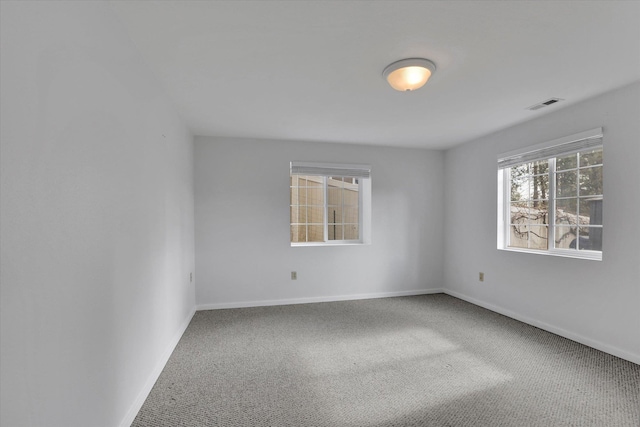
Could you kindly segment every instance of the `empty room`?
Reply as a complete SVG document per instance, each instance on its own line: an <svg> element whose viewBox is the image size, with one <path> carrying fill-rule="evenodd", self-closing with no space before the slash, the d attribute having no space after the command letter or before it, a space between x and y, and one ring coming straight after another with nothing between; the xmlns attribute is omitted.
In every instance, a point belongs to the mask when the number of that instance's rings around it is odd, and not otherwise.
<svg viewBox="0 0 640 427"><path fill-rule="evenodd" d="M299 427L532 426L639 427L640 417L640 1L155 1L72 1L0 0L0 427L127 427L284 426Z"/></svg>

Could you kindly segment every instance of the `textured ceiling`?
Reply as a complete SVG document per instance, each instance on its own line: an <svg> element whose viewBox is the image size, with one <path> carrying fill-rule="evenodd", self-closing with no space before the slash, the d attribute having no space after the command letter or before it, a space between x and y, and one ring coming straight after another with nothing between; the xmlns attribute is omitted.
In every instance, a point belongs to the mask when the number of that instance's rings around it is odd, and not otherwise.
<svg viewBox="0 0 640 427"><path fill-rule="evenodd" d="M353 143L443 149L541 115L640 79L640 2L518 1L365 1L215 1L141 1L110 3L131 38L195 135L249 137ZM425 88L406 94L392 90L380 75L387 64L406 57L424 57L436 62L437 70ZM532 112L525 108L553 97L564 98L563 102Z"/></svg>

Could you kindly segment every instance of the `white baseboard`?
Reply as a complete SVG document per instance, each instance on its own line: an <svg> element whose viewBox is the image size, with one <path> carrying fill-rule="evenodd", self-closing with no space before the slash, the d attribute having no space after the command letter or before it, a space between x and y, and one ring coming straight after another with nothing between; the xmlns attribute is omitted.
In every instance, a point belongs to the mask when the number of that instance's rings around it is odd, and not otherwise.
<svg viewBox="0 0 640 427"><path fill-rule="evenodd" d="M443 289L444 293L466 301L476 305L544 330L585 345L618 357L640 365L640 355L629 352L618 348L551 325L546 323L514 312L457 292L449 289Z"/></svg>
<svg viewBox="0 0 640 427"><path fill-rule="evenodd" d="M119 425L121 427L130 427L139 411L147 398L169 359L171 355L191 321L195 313L195 308L182 323L177 333L174 335L151 373L144 386L131 406L128 412Z"/></svg>
<svg viewBox="0 0 640 427"><path fill-rule="evenodd" d="M196 310L200 311L205 310L223 309L284 305L312 303L353 300L370 299L405 296L410 296L430 294L443 293L443 289L424 289L420 290L401 291L391 292L385 292L362 294L333 296L311 297L287 299L273 300L244 301L224 303L204 304L197 305Z"/></svg>

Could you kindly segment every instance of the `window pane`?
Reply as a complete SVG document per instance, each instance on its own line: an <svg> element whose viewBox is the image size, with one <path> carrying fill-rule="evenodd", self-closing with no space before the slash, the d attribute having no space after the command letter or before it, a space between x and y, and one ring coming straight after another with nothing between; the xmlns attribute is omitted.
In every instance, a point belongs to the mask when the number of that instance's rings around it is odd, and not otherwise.
<svg viewBox="0 0 640 427"><path fill-rule="evenodd" d="M328 186L332 186L340 188L342 188L343 184L343 178L341 177L329 177L327 181L328 181Z"/></svg>
<svg viewBox="0 0 640 427"><path fill-rule="evenodd" d="M591 151L590 152L580 153L580 166L598 165L602 164L602 149Z"/></svg>
<svg viewBox="0 0 640 427"><path fill-rule="evenodd" d="M319 176L306 176L301 178L305 179L304 180L304 182L307 186L312 187L322 187L323 185L323 177Z"/></svg>
<svg viewBox="0 0 640 427"><path fill-rule="evenodd" d="M521 170L519 165L519 167L511 169L511 201L530 200L531 196L531 187L530 183L531 181L530 176L526 175L521 175L520 172Z"/></svg>
<svg viewBox="0 0 640 427"><path fill-rule="evenodd" d="M577 210L577 198L572 198L570 199L562 199L556 201L556 216L555 221L557 225L568 224L575 225L577 222L577 218L576 214Z"/></svg>
<svg viewBox="0 0 640 427"><path fill-rule="evenodd" d="M343 193L343 201L344 205L357 206L359 205L359 194L357 185L350 185L344 188Z"/></svg>
<svg viewBox="0 0 640 427"><path fill-rule="evenodd" d="M534 209L547 211L548 207L548 200L534 200L528 203Z"/></svg>
<svg viewBox="0 0 640 427"><path fill-rule="evenodd" d="M330 224L328 227L328 239L331 240L343 240L343 225L341 224Z"/></svg>
<svg viewBox="0 0 640 427"><path fill-rule="evenodd" d="M529 175L529 168L530 164L529 163L525 163L523 164L511 167L511 178L524 176Z"/></svg>
<svg viewBox="0 0 640 427"><path fill-rule="evenodd" d="M534 201L529 211L529 221L531 225L539 224L543 224L545 225L549 223L548 218L548 202L544 201Z"/></svg>
<svg viewBox="0 0 640 427"><path fill-rule="evenodd" d="M589 227L579 227L579 236L572 240L569 247L572 249L586 250L590 250L591 246L590 238L589 233Z"/></svg>
<svg viewBox="0 0 640 427"><path fill-rule="evenodd" d="M341 205L342 203L342 189L336 187L328 186L327 190L328 204L331 205Z"/></svg>
<svg viewBox="0 0 640 427"><path fill-rule="evenodd" d="M547 249L548 247L547 230L547 226L530 226L529 229L529 248L534 249Z"/></svg>
<svg viewBox="0 0 640 427"><path fill-rule="evenodd" d="M556 160L556 171L563 170L572 169L577 167L577 154L573 154L563 157L558 157Z"/></svg>
<svg viewBox="0 0 640 427"><path fill-rule="evenodd" d="M548 224L548 201L536 201L534 202L515 202L511 204L510 221L511 224Z"/></svg>
<svg viewBox="0 0 640 427"><path fill-rule="evenodd" d="M358 225L356 224L346 224L344 227L344 239L347 240L359 240L359 234Z"/></svg>
<svg viewBox="0 0 640 427"><path fill-rule="evenodd" d="M555 238L554 247L558 248L569 249L576 236L576 227L563 226L559 226L555 228Z"/></svg>
<svg viewBox="0 0 640 427"><path fill-rule="evenodd" d="M307 209L307 223L323 224L324 222L324 214L323 216L324 208L321 206L308 206Z"/></svg>
<svg viewBox="0 0 640 427"><path fill-rule="evenodd" d="M342 215L342 208L338 206L329 206L327 209L327 219L328 223L341 223L343 222Z"/></svg>
<svg viewBox="0 0 640 427"><path fill-rule="evenodd" d="M311 187L307 189L307 195L306 204L311 205L317 205L321 206L324 205L324 192L322 188L311 188Z"/></svg>
<svg viewBox="0 0 640 427"><path fill-rule="evenodd" d="M302 225L303 226L293 225L292 224L291 229L290 241L296 243L302 242L306 242L306 226Z"/></svg>
<svg viewBox="0 0 640 427"><path fill-rule="evenodd" d="M291 224L300 223L306 223L307 221L306 210L306 206L291 206L290 209L290 222Z"/></svg>
<svg viewBox="0 0 640 427"><path fill-rule="evenodd" d="M549 169L548 160L540 160L542 161L537 161L532 163L531 168L531 172L533 175L540 174L548 174Z"/></svg>
<svg viewBox="0 0 640 427"><path fill-rule="evenodd" d="M290 190L290 205L305 204L306 202L306 188L302 187L303 188L297 187L291 187Z"/></svg>
<svg viewBox="0 0 640 427"><path fill-rule="evenodd" d="M358 207L356 206L352 206L350 207L345 207L344 210L344 215L343 222L346 223L358 223L359 221L359 214Z"/></svg>
<svg viewBox="0 0 640 427"><path fill-rule="evenodd" d="M308 228L308 242L323 242L324 240L324 226L322 225L309 225Z"/></svg>
<svg viewBox="0 0 640 427"><path fill-rule="evenodd" d="M351 190L358 191L358 187L359 183L358 179L352 178L344 178L344 188L351 189Z"/></svg>
<svg viewBox="0 0 640 427"><path fill-rule="evenodd" d="M532 199L548 199L549 195L549 179L548 175L539 175L537 176L533 176L531 184L532 188Z"/></svg>
<svg viewBox="0 0 640 427"><path fill-rule="evenodd" d="M555 173L556 187L556 197L572 197L577 195L577 175L576 171L571 171L569 172Z"/></svg>
<svg viewBox="0 0 640 427"><path fill-rule="evenodd" d="M510 227L510 237L509 246L517 248L528 248L528 226L525 224L515 224Z"/></svg>
<svg viewBox="0 0 640 427"><path fill-rule="evenodd" d="M577 242L579 250L589 250L602 251L602 232L604 230L600 227L580 227L580 237Z"/></svg>
<svg viewBox="0 0 640 427"><path fill-rule="evenodd" d="M580 221L590 225L602 225L602 210L603 202L602 198L598 199L584 198L586 199L580 199L580 215L584 221Z"/></svg>
<svg viewBox="0 0 640 427"><path fill-rule="evenodd" d="M580 190L580 196L591 195L602 195L602 166L596 166L579 170Z"/></svg>
<svg viewBox="0 0 640 427"><path fill-rule="evenodd" d="M525 224L528 222L529 214L529 202L515 202L511 204L510 215L510 224Z"/></svg>

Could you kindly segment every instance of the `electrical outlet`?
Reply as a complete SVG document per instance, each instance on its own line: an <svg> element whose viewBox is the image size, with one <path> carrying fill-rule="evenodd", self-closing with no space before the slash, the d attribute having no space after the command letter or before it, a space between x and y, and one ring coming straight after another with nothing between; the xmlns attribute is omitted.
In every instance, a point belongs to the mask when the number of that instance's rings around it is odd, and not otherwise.
<svg viewBox="0 0 640 427"><path fill-rule="evenodd" d="M485 273L481 272L479 274L479 280L480 282L484 282L484 274Z"/></svg>
<svg viewBox="0 0 640 427"><path fill-rule="evenodd" d="M297 273L296 271L292 271L291 274L291 280L297 280Z"/></svg>

